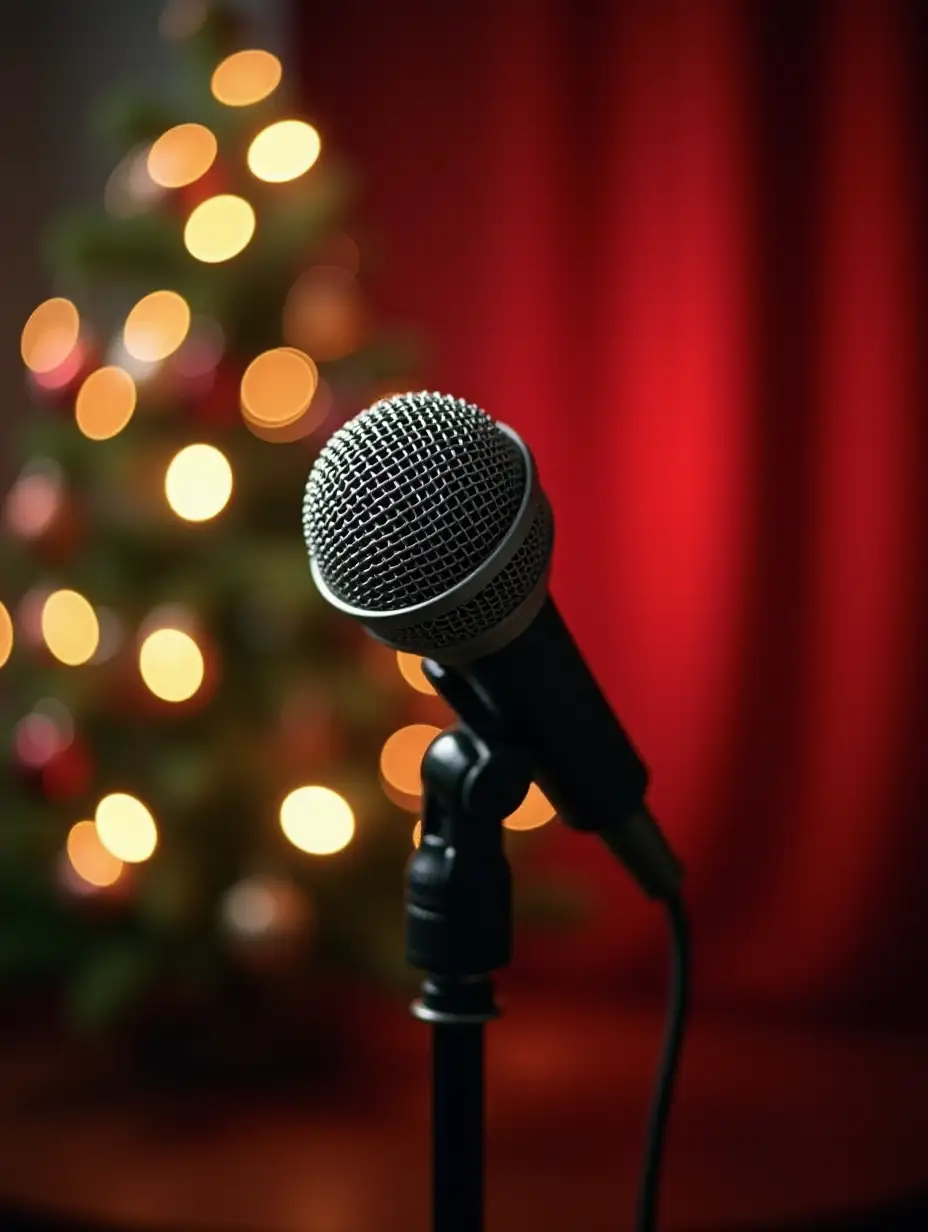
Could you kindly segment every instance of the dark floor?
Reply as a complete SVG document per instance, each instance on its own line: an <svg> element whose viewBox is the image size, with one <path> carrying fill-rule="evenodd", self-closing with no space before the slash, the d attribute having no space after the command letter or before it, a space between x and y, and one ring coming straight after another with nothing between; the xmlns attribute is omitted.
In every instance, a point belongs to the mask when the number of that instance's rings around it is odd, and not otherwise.
<svg viewBox="0 0 928 1232"><path fill-rule="evenodd" d="M838 1218L790 1228L777 1227L744 1229L743 1232L926 1232L928 1228L928 1194L905 1204L870 1213L864 1216ZM85 1224L52 1222L37 1217L0 1209L0 1232L129 1232L115 1227L102 1228ZM185 1232L180 1228L175 1232Z"/></svg>

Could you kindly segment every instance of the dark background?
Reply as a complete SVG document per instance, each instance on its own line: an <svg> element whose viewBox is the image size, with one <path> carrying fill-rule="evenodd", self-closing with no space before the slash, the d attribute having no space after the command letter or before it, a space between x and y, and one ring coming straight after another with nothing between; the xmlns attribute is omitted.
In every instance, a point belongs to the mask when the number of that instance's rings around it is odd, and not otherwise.
<svg viewBox="0 0 928 1232"><path fill-rule="evenodd" d="M682 1226L829 1227L827 1212L854 1209L834 1226L895 1227L887 1205L908 1199L928 1178L925 912L921 909L925 840L926 324L926 8L915 0L808 3L711 0L570 4L563 0L345 2L260 7L302 77L306 114L362 173L362 213L380 244L374 279L383 312L419 324L431 344L422 382L476 400L531 442L558 518L555 595L653 770L653 804L687 863L697 942L696 1041L684 1072L673 1213ZM36 257L37 226L44 211L103 182L72 118L99 79L124 69L160 75L153 34L156 4L18 5L4 58L0 159L12 170L0 206L4 277L0 300L2 422L25 405L14 339L44 286ZM600 1000L658 1013L665 940L651 910L586 843L563 834L549 858L580 873L606 909L584 933L521 947L512 978L565 1006ZM537 1035L503 1035L500 1056L523 1056L534 1039L547 1067L572 1072L564 1054L544 1050ZM618 1062L602 1070L615 1102L624 1099Z"/></svg>

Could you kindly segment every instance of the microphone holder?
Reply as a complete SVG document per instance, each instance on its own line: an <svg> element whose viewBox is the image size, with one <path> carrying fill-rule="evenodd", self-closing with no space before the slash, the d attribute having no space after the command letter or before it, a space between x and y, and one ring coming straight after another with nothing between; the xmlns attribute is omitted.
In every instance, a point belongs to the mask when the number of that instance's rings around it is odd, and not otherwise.
<svg viewBox="0 0 928 1232"><path fill-rule="evenodd" d="M530 769L520 752L497 737L492 715L460 677L426 660L425 672L458 712L481 718L479 736L470 723L459 722L436 737L423 757L423 808L421 845L409 860L406 873L406 954L409 964L425 972L419 997L410 1008L414 1016L432 1026L432 1232L482 1232L484 1193L484 1025L499 1016L490 972L509 964L512 950L511 873L504 850L502 820L520 804L530 784Z"/></svg>

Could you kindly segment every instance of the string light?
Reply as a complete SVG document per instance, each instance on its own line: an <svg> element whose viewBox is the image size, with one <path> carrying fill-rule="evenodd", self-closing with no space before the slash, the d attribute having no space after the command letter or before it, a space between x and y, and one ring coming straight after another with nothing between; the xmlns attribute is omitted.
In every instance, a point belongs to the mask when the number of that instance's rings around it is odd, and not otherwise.
<svg viewBox="0 0 928 1232"><path fill-rule="evenodd" d="M275 90L282 77L282 68L280 60L270 52L258 49L248 49L234 53L223 60L214 70L211 80L211 91L216 99L227 106L239 107L253 104L265 98Z"/></svg>
<svg viewBox="0 0 928 1232"><path fill-rule="evenodd" d="M95 814L95 827L99 840L110 854L127 863L141 863L150 858L157 845L158 837L156 825L151 813L141 801L127 793L113 793L106 796L99 802Z"/></svg>
<svg viewBox="0 0 928 1232"><path fill-rule="evenodd" d="M128 424L136 408L137 396L135 383L129 373L119 366L111 365L97 369L86 377L79 390L75 402L75 417L78 428L88 439L100 441L114 437Z"/></svg>
<svg viewBox="0 0 928 1232"><path fill-rule="evenodd" d="M66 852L72 868L83 881L96 888L104 888L115 884L122 872L124 865L122 860L112 854L101 842L94 821L84 820L72 826L66 839Z"/></svg>
<svg viewBox="0 0 928 1232"><path fill-rule="evenodd" d="M190 184L199 179L212 165L218 153L217 139L210 129L199 123L183 123L170 128L158 138L150 148L147 158L147 172L154 183L165 188L179 188Z"/></svg>
<svg viewBox="0 0 928 1232"><path fill-rule="evenodd" d="M333 854L348 845L355 831L355 820L351 807L343 797L333 790L323 786L310 785L297 788L287 795L280 807L280 823L283 833L294 846L307 853L319 855Z"/></svg>
<svg viewBox="0 0 928 1232"><path fill-rule="evenodd" d="M146 295L134 305L127 317L123 331L123 340L126 351L136 359L148 363L161 361L178 349L186 337L190 327L191 315L189 306L181 295L171 290L157 290Z"/></svg>
<svg viewBox="0 0 928 1232"><path fill-rule="evenodd" d="M281 428L296 423L307 412L318 384L318 373L315 365L308 355L292 347L281 347L263 352L248 365L241 382L241 409L246 420L261 427Z"/></svg>
<svg viewBox="0 0 928 1232"><path fill-rule="evenodd" d="M167 469L165 479L165 494L171 509L184 520L195 522L206 521L218 515L229 501L233 487L233 476L230 464L223 453L216 447L206 444L193 444L182 449L174 456Z"/></svg>
<svg viewBox="0 0 928 1232"><path fill-rule="evenodd" d="M259 438L272 443L290 443L303 439L315 430L327 417L333 406L333 396L331 388L324 380L319 379L309 407L301 416L291 422L282 425L261 423L252 418L242 406L243 420L248 429Z"/></svg>
<svg viewBox="0 0 928 1232"><path fill-rule="evenodd" d="M397 650L396 655L398 668L404 680L414 689L422 694L435 695L437 691L425 675L422 666L422 660L420 656Z"/></svg>
<svg viewBox="0 0 928 1232"><path fill-rule="evenodd" d="M306 173L318 159L321 149L321 141L317 130L305 121L289 119L272 123L258 133L251 142L247 154L247 165L256 178L266 182L279 183L290 181Z"/></svg>
<svg viewBox="0 0 928 1232"><path fill-rule="evenodd" d="M421 819L416 821L412 833L412 844L415 850L420 847L422 838L422 822Z"/></svg>
<svg viewBox="0 0 928 1232"><path fill-rule="evenodd" d="M244 198L230 194L220 194L203 201L191 212L184 229L184 243L191 256L205 263L218 263L231 259L243 250L251 240L255 230L256 220L253 208Z"/></svg>
<svg viewBox="0 0 928 1232"><path fill-rule="evenodd" d="M5 605L0 601L0 667L4 666L9 659L14 645L14 630L11 616Z"/></svg>
<svg viewBox="0 0 928 1232"><path fill-rule="evenodd" d="M418 807L422 789L421 776L421 763L425 752L431 742L441 731L437 726L426 724L413 724L401 728L388 738L383 747L380 759L380 771L385 786L392 789L391 796L400 806L415 811Z"/></svg>
<svg viewBox="0 0 928 1232"><path fill-rule="evenodd" d="M163 700L176 703L186 701L196 693L203 681L205 668L203 656L197 643L188 633L172 628L160 628L150 633L142 642L139 653L139 669L145 684L153 694Z"/></svg>
<svg viewBox="0 0 928 1232"><path fill-rule="evenodd" d="M61 508L64 483L61 467L51 459L36 458L26 464L8 494L5 507L5 516L10 529L16 534L27 539L40 537L51 525Z"/></svg>
<svg viewBox="0 0 928 1232"><path fill-rule="evenodd" d="M21 333L21 354L24 364L35 374L50 373L64 363L77 344L80 328L80 321L77 308L71 301L62 297L54 297L43 302L30 315Z"/></svg>
<svg viewBox="0 0 928 1232"><path fill-rule="evenodd" d="M86 663L96 651L99 640L99 624L93 608L86 598L72 590L63 589L54 592L47 597L41 610L41 633L51 654L65 665L76 666Z"/></svg>
<svg viewBox="0 0 928 1232"><path fill-rule="evenodd" d="M520 831L538 828L552 819L556 810L538 786L532 782L525 798L518 808L504 820L503 824L507 829Z"/></svg>

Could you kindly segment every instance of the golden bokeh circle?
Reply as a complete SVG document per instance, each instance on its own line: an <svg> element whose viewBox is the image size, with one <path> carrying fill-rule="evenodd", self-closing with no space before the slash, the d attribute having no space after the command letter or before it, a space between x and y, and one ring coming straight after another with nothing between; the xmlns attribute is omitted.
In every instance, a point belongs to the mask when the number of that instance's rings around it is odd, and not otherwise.
<svg viewBox="0 0 928 1232"><path fill-rule="evenodd" d="M243 198L233 194L219 194L199 203L190 214L184 227L184 242L189 254L207 264L221 263L234 257L248 245L255 231L256 219L254 210L250 203Z"/></svg>
<svg viewBox="0 0 928 1232"><path fill-rule="evenodd" d="M33 373L40 374L51 372L64 362L77 344L80 330L80 320L77 308L70 300L62 297L53 297L38 305L29 316L22 330L20 344L21 355L24 363Z"/></svg>
<svg viewBox="0 0 928 1232"><path fill-rule="evenodd" d="M119 366L111 365L97 369L88 375L79 389L75 403L75 417L78 428L89 439L99 441L110 439L119 433L129 423L137 405L137 393L135 383L129 373Z"/></svg>
<svg viewBox="0 0 928 1232"><path fill-rule="evenodd" d="M518 831L535 829L545 824L553 818L556 810L538 786L533 782L529 788L525 798L515 811L503 820L503 824L507 829Z"/></svg>
<svg viewBox="0 0 928 1232"><path fill-rule="evenodd" d="M214 518L226 507L233 490L233 473L227 458L217 447L203 443L196 443L185 447L176 454L169 464L165 476L165 495L171 510L185 521L202 522Z"/></svg>
<svg viewBox="0 0 928 1232"><path fill-rule="evenodd" d="M134 305L127 317L123 331L123 343L130 357L146 363L153 363L161 361L178 349L187 337L191 321L191 312L186 300L177 292L170 290L157 290L146 295Z"/></svg>
<svg viewBox="0 0 928 1232"><path fill-rule="evenodd" d="M129 794L119 792L106 795L98 804L95 815L95 823L98 836L104 847L114 856L128 863L141 863L150 858L156 848L158 839L157 828L152 814L142 802Z"/></svg>
<svg viewBox="0 0 928 1232"><path fill-rule="evenodd" d="M306 173L316 162L321 151L321 140L316 129L304 120L286 119L274 122L263 129L254 137L247 152L247 165L256 178L269 183L281 183L291 181Z"/></svg>
<svg viewBox="0 0 928 1232"><path fill-rule="evenodd" d="M121 874L124 866L123 861L111 853L100 840L94 820L84 820L74 824L69 831L66 842L66 852L72 868L83 881L96 888L105 888L114 884Z"/></svg>
<svg viewBox="0 0 928 1232"><path fill-rule="evenodd" d="M12 652L14 643L14 628L11 616L6 606L0 601L0 668L7 662Z"/></svg>
<svg viewBox="0 0 928 1232"><path fill-rule="evenodd" d="M148 151L146 165L149 176L154 183L164 188L179 188L195 182L212 166L218 151L218 141L210 129L200 123L183 123L170 128L155 141Z"/></svg>
<svg viewBox="0 0 928 1232"><path fill-rule="evenodd" d="M77 592L63 588L52 593L45 599L41 612L41 632L49 651L61 662L70 666L82 665L92 658L99 643L99 623L95 612L89 601Z"/></svg>
<svg viewBox="0 0 928 1232"><path fill-rule="evenodd" d="M142 678L149 690L161 700L177 703L188 700L198 691L204 679L205 669L203 654L193 637L183 630L172 628L158 628L145 637L139 649L139 667Z"/></svg>
<svg viewBox="0 0 928 1232"><path fill-rule="evenodd" d="M291 843L299 849L310 854L329 855L343 849L352 839L355 829L354 814L349 804L338 792L321 785L307 785L296 788L288 794L281 804L279 818L282 831Z"/></svg>
<svg viewBox="0 0 928 1232"><path fill-rule="evenodd" d="M213 72L210 85L213 96L224 105L235 107L251 105L262 100L274 91L282 78L282 66L278 57L263 49L247 49L233 53L220 62Z"/></svg>
<svg viewBox="0 0 928 1232"><path fill-rule="evenodd" d="M314 396L319 380L315 363L307 354L293 347L279 347L260 353L247 367L241 381L241 406L244 417L258 426L281 428L296 422L305 414Z"/></svg>

